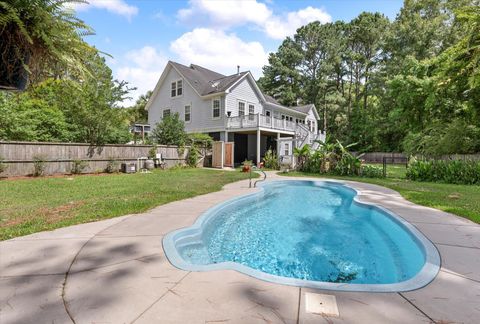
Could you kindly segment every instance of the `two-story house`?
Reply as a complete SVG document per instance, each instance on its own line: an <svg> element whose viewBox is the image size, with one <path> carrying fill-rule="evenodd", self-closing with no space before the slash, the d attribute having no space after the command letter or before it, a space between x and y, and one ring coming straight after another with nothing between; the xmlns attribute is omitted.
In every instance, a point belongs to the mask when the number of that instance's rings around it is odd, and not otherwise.
<svg viewBox="0 0 480 324"><path fill-rule="evenodd" d="M197 65L186 66L175 62L169 61L160 78L146 107L148 111L148 121L152 128L164 117L177 112L185 124L186 133L207 133L215 140L219 141L234 142L234 161L237 165L247 159L252 160L256 163L260 162L265 153L269 149L276 151L279 156L292 156L294 147L312 143L316 140L324 140L325 135L318 132L318 114L313 104L301 106L287 107L280 104L273 98L262 93L252 75L249 71L226 76Z"/></svg>

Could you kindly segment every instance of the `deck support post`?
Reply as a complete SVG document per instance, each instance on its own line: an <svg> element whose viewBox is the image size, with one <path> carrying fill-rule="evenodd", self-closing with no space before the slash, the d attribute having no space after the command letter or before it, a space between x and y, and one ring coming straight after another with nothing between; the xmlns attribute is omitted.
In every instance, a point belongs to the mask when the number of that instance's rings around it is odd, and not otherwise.
<svg viewBox="0 0 480 324"><path fill-rule="evenodd" d="M260 157L261 139L261 133L260 129L257 129L257 131L256 152L257 165L259 168L260 164Z"/></svg>
<svg viewBox="0 0 480 324"><path fill-rule="evenodd" d="M280 133L277 133L277 139L276 148L277 158L281 157L280 156Z"/></svg>

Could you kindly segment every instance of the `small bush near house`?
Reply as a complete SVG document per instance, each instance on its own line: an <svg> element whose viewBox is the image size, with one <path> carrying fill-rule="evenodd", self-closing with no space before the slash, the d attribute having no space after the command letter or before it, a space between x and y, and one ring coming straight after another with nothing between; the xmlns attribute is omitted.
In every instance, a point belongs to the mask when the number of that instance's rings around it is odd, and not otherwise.
<svg viewBox="0 0 480 324"><path fill-rule="evenodd" d="M264 164L265 168L277 170L279 169L279 162L277 157L276 152L270 149L265 153L264 160Z"/></svg>
<svg viewBox="0 0 480 324"><path fill-rule="evenodd" d="M33 176L37 177L42 176L43 176L46 168L46 157L39 155L33 157L34 165L34 171Z"/></svg>
<svg viewBox="0 0 480 324"><path fill-rule="evenodd" d="M361 168L361 174L359 174L363 177L374 178L382 178L384 177L383 170L382 168L370 165L362 165Z"/></svg>
<svg viewBox="0 0 480 324"><path fill-rule="evenodd" d="M119 169L120 163L113 158L110 158L105 169L105 172L110 173L115 173L119 172Z"/></svg>
<svg viewBox="0 0 480 324"><path fill-rule="evenodd" d="M421 160L411 159L406 175L407 179L417 181L442 182L456 184L466 184L471 185L476 184L480 184L480 161L448 160Z"/></svg>
<svg viewBox="0 0 480 324"><path fill-rule="evenodd" d="M80 174L86 169L88 165L87 161L81 160L75 160L72 162L71 173L74 174Z"/></svg>
<svg viewBox="0 0 480 324"><path fill-rule="evenodd" d="M184 128L184 122L180 118L178 113L166 116L162 119L160 123L156 124L151 134L153 141L159 144L164 145L175 145L181 147L185 145L187 139L187 135Z"/></svg>

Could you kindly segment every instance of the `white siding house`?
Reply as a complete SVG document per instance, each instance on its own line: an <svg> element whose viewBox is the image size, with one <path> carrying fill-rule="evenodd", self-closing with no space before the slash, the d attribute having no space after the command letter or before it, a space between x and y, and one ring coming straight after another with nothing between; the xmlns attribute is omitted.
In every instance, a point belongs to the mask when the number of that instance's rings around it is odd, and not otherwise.
<svg viewBox="0 0 480 324"><path fill-rule="evenodd" d="M188 133L208 133L216 140L235 141L235 163L240 163L247 159L260 162L265 152L269 149L276 151L279 156L292 155L294 147L311 143L315 140L324 140L325 134L318 131L318 114L313 104L303 106L287 107L280 104L273 98L262 93L250 72L239 72L229 77L196 65L187 66L169 61L160 78L147 105L149 123L153 128L165 115L177 113L185 123L185 128Z"/></svg>

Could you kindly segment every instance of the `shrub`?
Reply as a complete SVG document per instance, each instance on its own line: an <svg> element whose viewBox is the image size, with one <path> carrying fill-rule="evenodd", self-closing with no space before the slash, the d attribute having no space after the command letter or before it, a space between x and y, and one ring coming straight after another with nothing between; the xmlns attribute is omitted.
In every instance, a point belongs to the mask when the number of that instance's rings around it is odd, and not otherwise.
<svg viewBox="0 0 480 324"><path fill-rule="evenodd" d="M333 171L335 174L345 176L353 176L360 175L361 167L361 163L360 159L356 157L349 153L346 153L342 155L341 159L337 162Z"/></svg>
<svg viewBox="0 0 480 324"><path fill-rule="evenodd" d="M184 145L186 141L187 137L184 128L184 122L180 118L178 113L177 113L163 117L162 121L156 125L151 134L152 138L156 143L164 145L175 145L180 147Z"/></svg>
<svg viewBox="0 0 480 324"><path fill-rule="evenodd" d="M406 175L407 179L418 181L442 182L456 184L480 184L480 161L450 160L418 160L414 158L410 160Z"/></svg>
<svg viewBox="0 0 480 324"><path fill-rule="evenodd" d="M4 172L7 168L7 166L4 162L4 161L3 157L0 157L0 174Z"/></svg>
<svg viewBox="0 0 480 324"><path fill-rule="evenodd" d="M80 174L86 169L88 165L87 161L79 160L73 160L72 163L71 173L74 174Z"/></svg>
<svg viewBox="0 0 480 324"><path fill-rule="evenodd" d="M193 134L188 134L188 138L192 145L196 145L200 147L211 148L213 143L213 141L212 137L207 134L201 133L191 133Z"/></svg>
<svg viewBox="0 0 480 324"><path fill-rule="evenodd" d="M157 147L155 144L148 152L148 158L151 159L155 159L156 157L157 151Z"/></svg>
<svg viewBox="0 0 480 324"><path fill-rule="evenodd" d="M199 152L198 148L194 145L192 145L189 150L188 154L186 158L186 162L188 166L192 167L196 167L199 159Z"/></svg>
<svg viewBox="0 0 480 324"><path fill-rule="evenodd" d="M119 161L115 160L114 158L110 158L107 163L107 165L105 169L105 172L110 173L114 173L119 172L119 165L120 165Z"/></svg>
<svg viewBox="0 0 480 324"><path fill-rule="evenodd" d="M277 157L276 152L270 149L265 153L264 160L264 164L265 168L277 170L279 169L279 162Z"/></svg>
<svg viewBox="0 0 480 324"><path fill-rule="evenodd" d="M382 178L384 177L383 170L382 168L374 166L368 165L362 165L360 174L362 177L375 178Z"/></svg>
<svg viewBox="0 0 480 324"><path fill-rule="evenodd" d="M34 165L34 171L33 176L37 177L39 176L43 176L46 168L46 157L39 155L33 157Z"/></svg>

